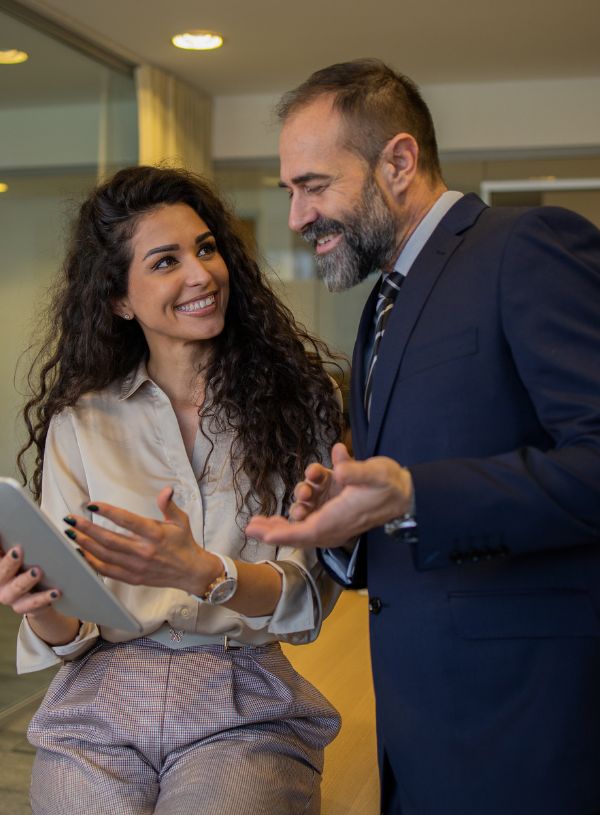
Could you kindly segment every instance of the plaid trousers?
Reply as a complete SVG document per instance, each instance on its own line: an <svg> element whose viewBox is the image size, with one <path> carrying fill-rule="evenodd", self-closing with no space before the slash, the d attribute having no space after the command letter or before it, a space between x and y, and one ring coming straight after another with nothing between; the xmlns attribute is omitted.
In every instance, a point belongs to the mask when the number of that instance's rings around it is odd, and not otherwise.
<svg viewBox="0 0 600 815"><path fill-rule="evenodd" d="M229 649L214 645L175 649L144 638L125 643L101 643L81 658L60 668L28 730L29 741L38 748L32 774L31 797L33 815L98 815L110 812L119 815L209 815L318 815L320 808L320 780L324 747L338 734L340 717L327 700L293 669L277 644Z"/></svg>

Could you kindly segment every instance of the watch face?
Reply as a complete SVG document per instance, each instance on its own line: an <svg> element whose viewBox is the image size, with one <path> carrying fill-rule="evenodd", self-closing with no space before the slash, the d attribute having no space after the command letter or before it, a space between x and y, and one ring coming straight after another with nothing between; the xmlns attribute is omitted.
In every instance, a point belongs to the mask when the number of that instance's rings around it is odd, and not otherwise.
<svg viewBox="0 0 600 815"><path fill-rule="evenodd" d="M228 601L234 594L237 588L237 580L233 577L226 577L212 589L206 601L211 604L221 604Z"/></svg>

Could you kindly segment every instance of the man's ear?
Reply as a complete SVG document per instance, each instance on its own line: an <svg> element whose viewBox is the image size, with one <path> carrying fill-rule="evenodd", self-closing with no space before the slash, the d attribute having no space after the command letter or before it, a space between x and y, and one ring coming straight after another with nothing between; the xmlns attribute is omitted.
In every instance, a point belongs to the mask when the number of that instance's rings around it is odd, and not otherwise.
<svg viewBox="0 0 600 815"><path fill-rule="evenodd" d="M398 133L387 142L382 151L380 161L380 172L386 184L394 196L404 193L416 175L418 166L419 148L418 144L414 137L406 133Z"/></svg>

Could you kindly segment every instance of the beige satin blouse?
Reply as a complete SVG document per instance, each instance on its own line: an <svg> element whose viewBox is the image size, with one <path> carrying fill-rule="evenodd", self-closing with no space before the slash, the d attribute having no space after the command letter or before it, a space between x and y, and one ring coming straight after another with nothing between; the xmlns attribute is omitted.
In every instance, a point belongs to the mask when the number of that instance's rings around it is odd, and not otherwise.
<svg viewBox="0 0 600 815"><path fill-rule="evenodd" d="M165 485L174 487L174 500L189 516L192 531L199 546L249 562L268 562L282 574L282 593L274 613L267 617L247 617L224 607L204 605L182 590L135 586L104 578L114 593L141 623L145 634L153 633L166 622L178 631L228 635L231 639L258 645L277 640L299 643L311 641L317 636L323 619L334 605L341 589L327 576L314 553L290 548L278 549L243 535L248 516L237 512L230 453L233 437L232 433L197 434L191 463L187 456L175 414L167 395L149 378L144 364L129 376L99 392L87 393L76 406L52 418L46 445L43 477L42 508L60 529L66 528L61 518L70 513L89 514L83 507L91 501L107 502L147 517L162 519L154 498ZM18 636L17 667L19 673L36 671L80 655L92 647L99 636L114 643L131 639L133 634L84 622L74 643L52 648L38 638L24 619ZM93 515L93 521L111 527L108 520Z"/></svg>

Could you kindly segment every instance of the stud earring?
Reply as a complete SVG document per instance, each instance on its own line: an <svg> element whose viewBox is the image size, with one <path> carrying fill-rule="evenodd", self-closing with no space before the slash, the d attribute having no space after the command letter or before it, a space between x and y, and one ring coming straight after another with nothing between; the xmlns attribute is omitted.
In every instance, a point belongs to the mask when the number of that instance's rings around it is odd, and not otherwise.
<svg viewBox="0 0 600 815"><path fill-rule="evenodd" d="M132 319L132 315L128 313L124 313L123 316L123 318L127 320L131 320Z"/></svg>

